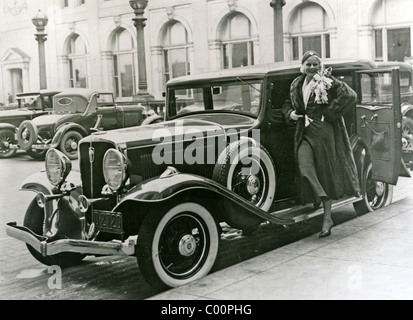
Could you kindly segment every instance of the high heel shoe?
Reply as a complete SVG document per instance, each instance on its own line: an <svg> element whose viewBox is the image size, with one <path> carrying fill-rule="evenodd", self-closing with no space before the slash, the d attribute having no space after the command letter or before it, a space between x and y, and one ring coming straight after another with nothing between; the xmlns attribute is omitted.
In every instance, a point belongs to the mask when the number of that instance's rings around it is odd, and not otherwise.
<svg viewBox="0 0 413 320"><path fill-rule="evenodd" d="M332 229L334 225L332 225L329 229L325 231L321 231L319 234L319 238L323 238L327 237L331 235L331 229Z"/></svg>

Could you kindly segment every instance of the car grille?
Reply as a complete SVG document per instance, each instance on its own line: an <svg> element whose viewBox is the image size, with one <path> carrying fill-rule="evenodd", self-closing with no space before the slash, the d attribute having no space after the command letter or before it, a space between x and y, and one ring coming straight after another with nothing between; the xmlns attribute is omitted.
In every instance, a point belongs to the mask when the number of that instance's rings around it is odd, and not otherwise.
<svg viewBox="0 0 413 320"><path fill-rule="evenodd" d="M80 153L79 161L83 190L83 195L89 198L97 198L101 197L101 191L105 184L102 165L104 155L109 148L116 148L115 144L109 142L97 141L91 142L82 142L79 147ZM145 147L141 148L128 150L128 160L131 164L129 173L134 177L138 177L138 181L143 181L160 175L165 170L168 165L172 165L182 173L189 173L211 178L214 167L214 164L179 164L175 163L171 164L164 164L158 165L153 162L152 157L153 147ZM90 161L89 151L92 146L94 157L93 162ZM183 149L175 149L174 152L183 153ZM168 158L169 152L168 151L165 158ZM203 154L207 154L206 149Z"/></svg>
<svg viewBox="0 0 413 320"><path fill-rule="evenodd" d="M97 198L101 196L102 189L105 184L102 167L104 155L109 148L116 148L114 144L106 142L102 142L92 142L92 144L89 142L81 143L79 148L80 150L80 156L79 161L81 177L82 181L83 193L86 197L91 198ZM90 159L90 148L93 148L93 152L94 154L93 159Z"/></svg>

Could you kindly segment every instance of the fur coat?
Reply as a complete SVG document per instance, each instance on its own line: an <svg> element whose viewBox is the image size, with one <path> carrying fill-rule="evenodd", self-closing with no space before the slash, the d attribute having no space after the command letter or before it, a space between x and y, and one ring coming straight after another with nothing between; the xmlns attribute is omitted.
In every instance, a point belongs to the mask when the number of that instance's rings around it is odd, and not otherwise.
<svg viewBox="0 0 413 320"><path fill-rule="evenodd" d="M346 84L331 76L330 78L333 80L332 86L328 91L328 104L325 105L324 116L324 120L333 124L336 150L337 155L340 160L340 165L344 172L344 177L347 178L344 184L344 192L348 195L360 196L360 185L357 170L350 143L349 137L346 130L343 115L348 109L354 107L357 99L356 93ZM290 94L291 104L286 104L283 110L287 124L291 124L290 113L295 109L297 114L305 115L305 109L302 88L306 75L304 74L295 79L292 83L290 89ZM295 158L297 165L297 172L299 175L297 156L298 148L303 138L305 126L305 120L303 116L297 121L294 141L294 145ZM314 103L314 93L309 100L308 104ZM301 187L298 183L299 192Z"/></svg>

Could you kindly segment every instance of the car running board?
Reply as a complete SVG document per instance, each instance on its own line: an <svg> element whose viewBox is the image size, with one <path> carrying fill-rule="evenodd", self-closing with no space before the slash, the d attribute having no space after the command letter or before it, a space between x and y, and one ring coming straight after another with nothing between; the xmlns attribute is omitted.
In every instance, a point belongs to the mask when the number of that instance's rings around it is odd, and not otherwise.
<svg viewBox="0 0 413 320"><path fill-rule="evenodd" d="M314 208L313 204L309 205L301 206L295 206L291 208L273 212L269 214L275 217L283 219L289 219L294 220L295 223L301 222L318 216L323 215L324 211L322 206L318 208ZM332 210L348 205L363 199L362 197L348 197L343 199L333 202L332 206Z"/></svg>

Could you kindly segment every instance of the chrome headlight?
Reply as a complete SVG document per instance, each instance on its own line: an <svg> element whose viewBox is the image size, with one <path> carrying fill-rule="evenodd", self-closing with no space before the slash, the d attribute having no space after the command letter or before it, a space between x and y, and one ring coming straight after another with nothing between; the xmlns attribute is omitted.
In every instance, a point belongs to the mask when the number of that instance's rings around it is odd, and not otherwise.
<svg viewBox="0 0 413 320"><path fill-rule="evenodd" d="M59 186L63 183L70 172L72 167L72 165L68 157L61 152L55 149L49 149L46 154L45 161L46 173L49 180L51 184L55 186Z"/></svg>
<svg viewBox="0 0 413 320"><path fill-rule="evenodd" d="M113 191L117 191L124 183L127 179L127 160L125 156L119 151L115 149L109 149L105 154L103 160L103 170L104 178L107 184Z"/></svg>

